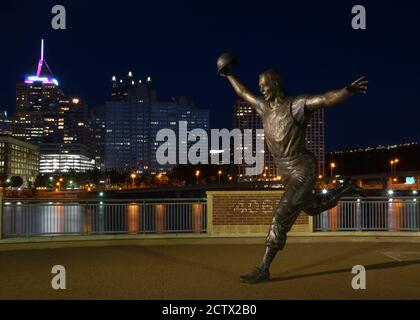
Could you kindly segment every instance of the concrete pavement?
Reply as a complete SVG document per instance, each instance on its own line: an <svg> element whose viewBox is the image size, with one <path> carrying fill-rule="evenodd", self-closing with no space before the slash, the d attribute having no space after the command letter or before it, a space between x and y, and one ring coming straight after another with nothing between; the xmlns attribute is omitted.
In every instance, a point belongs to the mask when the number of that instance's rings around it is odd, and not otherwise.
<svg viewBox="0 0 420 320"><path fill-rule="evenodd" d="M239 283L239 275L250 271L253 266L259 263L264 248L262 239L260 244L229 244L159 245L119 245L99 247L61 248L32 250L0 251L0 299L213 299L355 299L420 299L420 243L375 241L365 242L305 241L289 243L284 251L279 254L272 266L272 279L266 283L255 285L247 285ZM56 291L51 288L52 265L63 265L66 269L67 290ZM364 265L367 271L367 290L353 290L351 286L353 265Z"/></svg>

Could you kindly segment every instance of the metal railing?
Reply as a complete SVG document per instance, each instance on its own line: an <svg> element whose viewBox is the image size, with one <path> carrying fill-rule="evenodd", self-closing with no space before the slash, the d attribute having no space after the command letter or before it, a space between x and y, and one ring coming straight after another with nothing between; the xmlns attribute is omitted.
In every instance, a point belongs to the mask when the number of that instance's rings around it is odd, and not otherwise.
<svg viewBox="0 0 420 320"><path fill-rule="evenodd" d="M319 215L314 217L314 231L322 232L337 231L411 231L413 232L420 231L420 198L412 197L402 197L397 199L378 198L356 199L345 199L339 202L337 207L324 212Z"/></svg>
<svg viewBox="0 0 420 320"><path fill-rule="evenodd" d="M17 200L11 201L7 200L3 201L2 238L41 236L120 234L178 233L203 233L207 231L207 204L206 199L199 199L173 199L119 200L87 201L71 200L27 201Z"/></svg>

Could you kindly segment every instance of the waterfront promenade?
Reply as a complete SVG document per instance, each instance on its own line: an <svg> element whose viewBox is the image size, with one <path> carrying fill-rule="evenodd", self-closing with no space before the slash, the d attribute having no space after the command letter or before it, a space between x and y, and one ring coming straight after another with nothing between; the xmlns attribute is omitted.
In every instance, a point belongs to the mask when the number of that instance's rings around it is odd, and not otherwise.
<svg viewBox="0 0 420 320"><path fill-rule="evenodd" d="M272 267L272 278L269 282L252 286L239 283L239 275L247 272L259 262L263 249L264 238L242 239L155 239L54 242L11 244L10 240L0 244L0 299L221 299L412 299L420 299L420 239L416 237L370 237L366 238L350 237L336 239L332 237L292 237L285 250L279 254ZM51 269L53 265L63 265L66 269L67 290L56 291L51 288ZM367 271L367 289L355 291L351 286L351 270L354 265L364 265Z"/></svg>

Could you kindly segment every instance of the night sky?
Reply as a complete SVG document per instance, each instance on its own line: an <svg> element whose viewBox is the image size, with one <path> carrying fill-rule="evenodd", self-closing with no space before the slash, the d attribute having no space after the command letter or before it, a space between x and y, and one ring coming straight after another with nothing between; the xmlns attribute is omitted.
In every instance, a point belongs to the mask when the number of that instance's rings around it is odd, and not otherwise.
<svg viewBox="0 0 420 320"><path fill-rule="evenodd" d="M178 95L193 96L198 106L211 109L211 128L231 128L233 120L232 107L236 97L226 80L216 75L215 61L222 52L233 51L241 60L234 72L251 88L257 92L258 75L272 66L282 72L286 88L291 93L318 93L344 86L361 75L366 75L370 81L369 95L357 97L342 105L327 111L327 150L383 144L389 144L420 140L420 105L419 101L420 67L419 6L413 1L232 1L125 1L32 1L2 2L0 6L1 49L0 108L14 113L15 83L23 80L24 75L36 71L41 36L46 39L46 59L54 74L66 94L79 96L87 101L89 105L102 104L110 97L112 75L125 75L130 69L138 77L151 76L161 100ZM67 30L56 31L51 28L51 8L56 4L63 4L67 10ZM351 8L357 4L365 5L367 12L367 30L356 31L351 28Z"/></svg>

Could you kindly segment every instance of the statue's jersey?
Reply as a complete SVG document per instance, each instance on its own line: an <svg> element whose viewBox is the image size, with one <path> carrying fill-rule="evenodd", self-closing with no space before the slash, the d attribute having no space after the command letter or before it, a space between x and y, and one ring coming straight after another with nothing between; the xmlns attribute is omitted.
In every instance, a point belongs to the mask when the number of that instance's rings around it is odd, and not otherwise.
<svg viewBox="0 0 420 320"><path fill-rule="evenodd" d="M265 141L276 162L284 158L288 158L307 153L306 142L306 128L311 118L312 114L306 107L306 96L303 95L295 97L286 97L278 104L271 107L267 104L262 108L256 109L262 119L264 130Z"/></svg>

